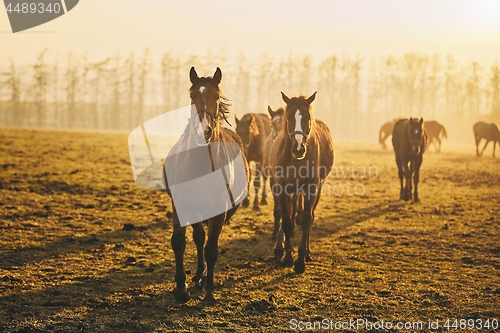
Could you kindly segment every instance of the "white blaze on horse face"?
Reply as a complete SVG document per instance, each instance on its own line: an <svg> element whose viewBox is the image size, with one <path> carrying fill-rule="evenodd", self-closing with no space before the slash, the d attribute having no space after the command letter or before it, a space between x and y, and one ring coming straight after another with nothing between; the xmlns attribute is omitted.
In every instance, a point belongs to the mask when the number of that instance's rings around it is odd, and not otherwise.
<svg viewBox="0 0 500 333"><path fill-rule="evenodd" d="M301 127L301 123L302 115L300 114L300 110L297 110L295 116L295 131L302 131ZM302 140L302 135L298 134L295 134L295 138L297 142L297 146L296 149L298 152L301 148Z"/></svg>
<svg viewBox="0 0 500 333"><path fill-rule="evenodd" d="M209 122L207 118L209 116L204 112L203 115L203 117L201 121L202 132L205 133L209 125ZM200 86L199 91L202 94L204 103L204 110L202 111L208 111L207 110L206 101L206 97L205 93L206 87L204 86Z"/></svg>

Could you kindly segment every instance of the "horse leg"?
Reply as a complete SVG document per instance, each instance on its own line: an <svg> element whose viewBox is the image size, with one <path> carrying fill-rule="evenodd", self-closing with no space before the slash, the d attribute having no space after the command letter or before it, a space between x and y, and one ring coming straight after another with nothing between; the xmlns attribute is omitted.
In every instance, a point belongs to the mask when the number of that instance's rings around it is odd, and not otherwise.
<svg viewBox="0 0 500 333"><path fill-rule="evenodd" d="M415 203L420 202L418 195L419 172L423 160L423 156L421 155L415 158L414 167L414 173L413 177L414 187L414 200L413 200Z"/></svg>
<svg viewBox="0 0 500 333"><path fill-rule="evenodd" d="M261 170L263 173L262 172L263 184L263 190L261 198L260 205L267 205L267 192L266 188L268 177L269 179L268 175L265 170L265 167L262 167Z"/></svg>
<svg viewBox="0 0 500 333"><path fill-rule="evenodd" d="M405 182L403 192L403 198L401 198L405 201L409 201L411 198L411 173L412 173L409 167L408 166L408 161L403 162L403 169Z"/></svg>
<svg viewBox="0 0 500 333"><path fill-rule="evenodd" d="M253 210L259 210L259 197L260 181L262 170L262 163L261 163L257 161L255 163L256 167L254 179L254 188L255 196L253 206Z"/></svg>
<svg viewBox="0 0 500 333"><path fill-rule="evenodd" d="M283 194L280 197L280 203L282 214L282 224L281 228L284 233L285 237L285 257L283 262L286 266L290 266L293 264L293 260L292 253L293 249L291 244L291 240L293 236L293 230L294 228L290 213L290 207L291 199L289 195ZM275 254L276 256L276 249Z"/></svg>
<svg viewBox="0 0 500 333"><path fill-rule="evenodd" d="M479 147L479 144L481 140L481 138L475 135L476 152L476 156L479 157L480 157L479 150L478 151Z"/></svg>
<svg viewBox="0 0 500 333"><path fill-rule="evenodd" d="M317 198L317 194L308 189L307 193L303 195L304 197L304 209L302 213L301 220L302 239L298 251L298 257L294 264L294 271L299 274L303 273L305 270L305 259L307 252L307 245L313 221L313 210L315 206L315 202ZM308 184L309 186L316 184Z"/></svg>
<svg viewBox="0 0 500 333"><path fill-rule="evenodd" d="M492 141L494 142L493 151L493 158L495 158L495 153L496 145L496 141Z"/></svg>
<svg viewBox="0 0 500 333"><path fill-rule="evenodd" d="M442 142L440 138L436 139L438 140L438 147L437 151L440 152L441 146L441 142Z"/></svg>
<svg viewBox="0 0 500 333"><path fill-rule="evenodd" d="M481 152L480 155L481 157L483 153L490 141L491 140L487 140L484 147Z"/></svg>
<svg viewBox="0 0 500 333"><path fill-rule="evenodd" d="M242 203L242 207L246 207L245 208L249 207L250 197L250 189L248 189L247 194L247 196L243 199ZM250 166L250 162L248 159L247 163L248 161L250 175L249 176L251 181L252 174Z"/></svg>
<svg viewBox="0 0 500 333"><path fill-rule="evenodd" d="M403 199L404 190L403 183L403 179L404 173L401 159L397 154L396 159L396 161L398 169L398 174L400 181L400 199Z"/></svg>
<svg viewBox="0 0 500 333"><path fill-rule="evenodd" d="M203 249L204 251L205 233L203 222L192 224L193 230L193 238L196 245L198 261L197 269L196 274L191 281L195 282L197 288L202 289L205 282L206 276L206 272Z"/></svg>
<svg viewBox="0 0 500 333"><path fill-rule="evenodd" d="M278 232L280 229L280 225L282 214L279 199L274 193L273 191L274 187L274 181L272 177L270 177L270 184L271 192L273 196L273 202L274 208L273 206L274 225L272 239L276 241L276 236ZM283 252L282 251L280 258L280 260L283 254ZM281 244L281 248L283 251L283 248Z"/></svg>
<svg viewBox="0 0 500 333"><path fill-rule="evenodd" d="M185 267L184 266L184 255L186 243L186 239L185 235L186 231L186 227L181 227L180 224L175 207L173 207L173 218L174 222L173 229L173 233L171 239L171 245L175 255L176 269L175 277L175 281L176 285L173 292L174 297L178 303L185 303L189 300L190 296L187 290Z"/></svg>
<svg viewBox="0 0 500 333"><path fill-rule="evenodd" d="M312 262L313 260L312 256L311 258L310 243L310 231L308 234L306 246L305 262ZM315 202L312 212L312 224L314 221L314 212L318 203L319 203L320 198L322 189L323 187L323 183L321 183ZM311 223L311 227L312 229L312 225ZM302 207L301 210L302 212Z"/></svg>
<svg viewBox="0 0 500 333"><path fill-rule="evenodd" d="M295 214L294 221L296 225L300 225L301 221L301 215L303 211L303 194L302 196L299 192L296 197L295 208Z"/></svg>
<svg viewBox="0 0 500 333"><path fill-rule="evenodd" d="M224 222L225 214L221 214L209 220L208 227L208 236L207 243L205 247L205 258L207 265L207 275L205 285L204 287L205 291L205 295L203 301L205 302L212 303L216 301L213 295L214 283L214 272L215 264L217 260L218 256L218 241L222 226Z"/></svg>
<svg viewBox="0 0 500 333"><path fill-rule="evenodd" d="M274 211L275 223L274 227L273 236L276 240L275 244L274 249L275 260L278 262L282 262L282 260L284 253L284 247L285 235L283 229L284 218L284 214L289 214L287 209L283 213L281 206L280 197L274 194L273 193L274 201ZM281 222L282 225L280 225L280 220ZM280 195L283 196L283 194Z"/></svg>

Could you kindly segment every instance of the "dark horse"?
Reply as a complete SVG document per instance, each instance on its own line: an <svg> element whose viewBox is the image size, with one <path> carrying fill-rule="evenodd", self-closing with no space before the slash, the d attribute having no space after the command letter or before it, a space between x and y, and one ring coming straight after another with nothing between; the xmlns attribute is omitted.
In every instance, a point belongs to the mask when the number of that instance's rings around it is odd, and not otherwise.
<svg viewBox="0 0 500 333"><path fill-rule="evenodd" d="M222 78L221 70L217 68L213 77L199 77L192 67L190 73L191 86L189 90L191 101L191 118L180 140L174 145L165 161L165 170L164 177L167 181L167 192L172 199L173 217L173 231L171 242L175 255L176 267L174 296L178 303L186 303L190 297L187 290L184 257L186 242L186 223L182 222L186 209L193 220L189 221L193 228L193 238L196 245L198 262L196 273L192 280L200 290L204 286L205 292L204 301L213 302L214 268L218 254L218 240L223 224L228 221L238 208L238 204L246 197L248 182L248 165L242 153L243 147L240 139L236 133L221 126L221 120L226 118L228 105L219 86ZM183 194L178 201L175 196L176 184L186 185L186 168L189 172L188 176L205 174L214 175L214 170L219 171L225 184L219 181L211 185L219 185L219 189L216 193L208 184L191 189ZM223 168L236 156L240 156L240 168L232 167ZM203 210L213 212L211 205L217 204L219 209L215 215L206 215ZM191 203L193 197L204 200L205 204ZM221 197L231 197L231 204L220 200ZM208 225L208 238L205 246L205 224ZM186 208L186 202L191 202ZM240 186L234 186L239 182Z"/></svg>
<svg viewBox="0 0 500 333"><path fill-rule="evenodd" d="M303 200L303 209L300 215L300 224L302 232L302 236L297 259L294 263L294 271L302 274L305 270L305 260L310 260L309 237L314 218L314 211L320 199L321 189L324 182L333 165L334 158L333 143L329 129L324 122L314 119L311 109L311 103L315 100L316 92L308 98L304 96L289 98L282 92L282 97L286 104L281 131L274 140L270 152L270 168L273 181L272 191L279 201L282 214L281 230L284 234L285 240L284 249L282 237L277 237L274 251L276 260L281 261L285 251L284 264L289 265L293 264L291 239L293 235L294 224L293 219L293 210L300 195Z"/></svg>
<svg viewBox="0 0 500 333"><path fill-rule="evenodd" d="M412 196L412 176L413 174L414 192L413 198L414 202L419 202L418 193L419 172L423 159L423 154L425 150L427 140L423 125L423 119L409 118L411 119L401 119L395 123L392 136L392 141L394 149L400 182L400 199L407 201L411 200ZM402 180L405 179L405 186Z"/></svg>
<svg viewBox="0 0 500 333"><path fill-rule="evenodd" d="M265 142L271 131L271 126L269 118L266 114L258 114L250 113L243 116L241 120L235 117L236 123L236 132L240 137L244 146L245 156L248 162L254 161L256 167L254 179L254 183L255 197L252 209L259 210L259 204L258 195L260 187L260 179L262 174L263 182L263 189L260 204L264 205L267 204L266 193L266 178L263 174L263 163L265 151ZM249 205L249 195L242 203L245 208Z"/></svg>
<svg viewBox="0 0 500 333"><path fill-rule="evenodd" d="M274 184L274 181L269 171L270 169L270 151L274 140L281 131L283 126L283 117L285 110L282 106L275 111L268 105L268 112L271 118L271 133L266 141L265 147L266 155L265 153L264 172L265 178L269 178L271 188ZM274 205L273 209L274 223L272 238L274 241L280 229L281 217L281 209L278 196L273 195L273 201ZM300 218L303 206L303 199L299 192L299 195L293 197L291 207L291 217L295 224L300 224ZM282 231L279 237L283 237Z"/></svg>
<svg viewBox="0 0 500 333"><path fill-rule="evenodd" d="M433 143L435 147L437 152L440 152L441 146L441 139L443 138L447 138L447 133L443 125L439 123L436 121L426 121L424 124L424 129L427 135L427 146L430 146L431 143Z"/></svg>
<svg viewBox="0 0 500 333"><path fill-rule="evenodd" d="M476 147L476 153L479 158L483 153L490 141L493 141L493 157L495 157L496 142L498 142L500 148L500 133L498 128L494 123L489 124L482 122L477 122L473 127L474 134ZM480 154L479 151L479 144L483 137L486 141L486 142Z"/></svg>

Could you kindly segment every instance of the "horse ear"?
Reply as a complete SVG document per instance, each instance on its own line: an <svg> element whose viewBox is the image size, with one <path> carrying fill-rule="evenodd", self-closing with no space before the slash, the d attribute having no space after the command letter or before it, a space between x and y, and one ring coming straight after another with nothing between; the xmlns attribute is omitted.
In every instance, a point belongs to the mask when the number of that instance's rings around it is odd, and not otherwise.
<svg viewBox="0 0 500 333"><path fill-rule="evenodd" d="M235 114L235 120L237 127L240 121Z"/></svg>
<svg viewBox="0 0 500 333"><path fill-rule="evenodd" d="M410 124L413 120L413 118L411 116L409 119Z"/></svg>
<svg viewBox="0 0 500 333"><path fill-rule="evenodd" d="M218 66L213 76L214 82L215 80L217 85L220 84L222 77L222 73L219 67Z"/></svg>
<svg viewBox="0 0 500 333"><path fill-rule="evenodd" d="M281 92L283 101L287 104L291 103L290 102L290 98L286 96L283 92Z"/></svg>
<svg viewBox="0 0 500 333"><path fill-rule="evenodd" d="M189 75L190 75L190 80L193 85L198 79L198 76L196 72L194 67L191 67Z"/></svg>
<svg viewBox="0 0 500 333"><path fill-rule="evenodd" d="M420 121L419 121L422 126L423 123L423 118L420 118Z"/></svg>
<svg viewBox="0 0 500 333"><path fill-rule="evenodd" d="M271 118L273 118L275 116L276 112L272 110L272 109L269 105L268 108L268 112Z"/></svg>
<svg viewBox="0 0 500 333"><path fill-rule="evenodd" d="M317 91L311 95L307 100L307 103L310 104L313 102L317 93Z"/></svg>

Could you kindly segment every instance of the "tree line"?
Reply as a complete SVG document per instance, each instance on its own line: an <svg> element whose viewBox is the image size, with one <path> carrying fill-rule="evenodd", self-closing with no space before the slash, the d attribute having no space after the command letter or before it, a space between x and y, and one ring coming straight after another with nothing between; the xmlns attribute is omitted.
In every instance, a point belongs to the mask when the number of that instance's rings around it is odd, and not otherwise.
<svg viewBox="0 0 500 333"><path fill-rule="evenodd" d="M340 54L317 60L309 55L290 54L283 57L274 57L266 53L252 60L243 53L229 59L224 49L217 52L210 49L202 55L171 50L163 53L159 58L154 58L150 49L123 55L117 53L96 61L89 60L88 54L79 55L69 51L65 56L54 55L46 48L38 54L33 64L19 66L11 59L0 65L0 126L112 130L129 131L154 116L188 105L189 69L194 65L200 74L212 75L217 66L223 70L223 88L226 96L231 100L233 113L239 116L249 112L266 112L268 104L274 109L282 105L280 90L291 96L298 94L309 95L318 90L318 96L314 104L315 115L329 124L334 137L349 139L372 139L383 122L399 116L413 116L439 120L453 119L466 124L480 119L496 121L500 120L500 73L498 61L488 65L473 61L461 63L452 55L407 53L400 56L388 55L365 57Z"/></svg>

